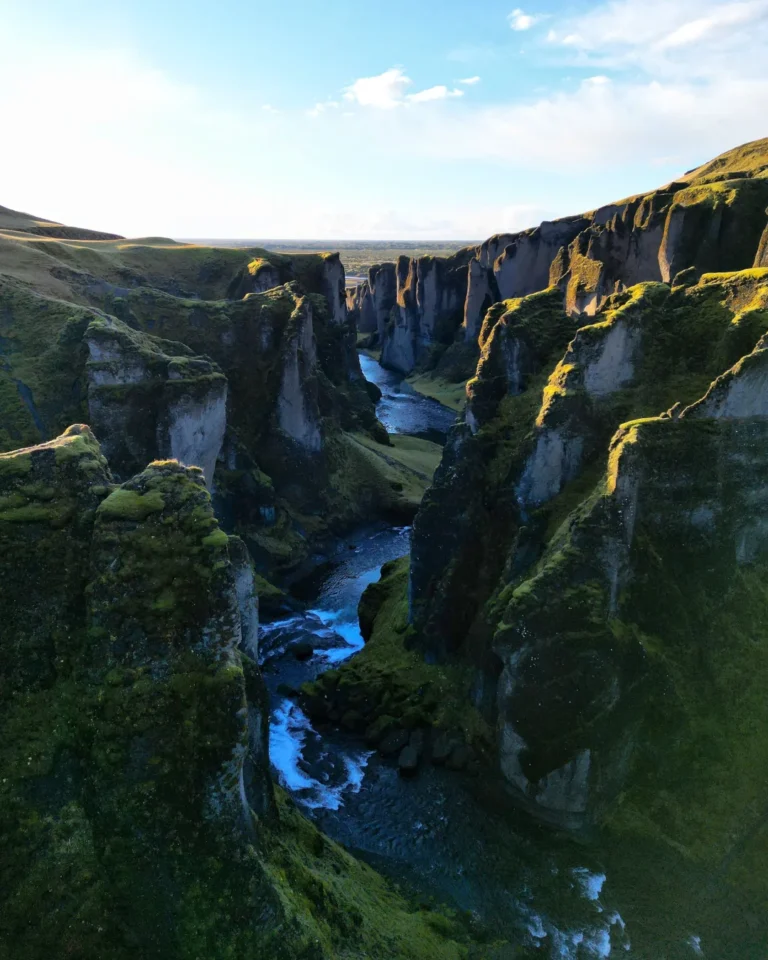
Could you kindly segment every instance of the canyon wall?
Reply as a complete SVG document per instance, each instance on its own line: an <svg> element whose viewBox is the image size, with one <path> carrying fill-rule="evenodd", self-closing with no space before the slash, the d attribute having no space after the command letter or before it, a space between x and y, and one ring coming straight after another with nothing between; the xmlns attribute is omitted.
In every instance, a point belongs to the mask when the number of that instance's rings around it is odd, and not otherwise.
<svg viewBox="0 0 768 960"><path fill-rule="evenodd" d="M513 803L559 828L582 831L599 828L624 839L661 838L713 870L737 846L724 871L750 897L761 897L763 841L744 846L763 818L767 799L754 772L762 767L768 718L758 694L768 674L768 648L756 624L764 622L768 518L762 484L768 425L768 269L703 275L679 284L643 283L610 297L589 323L568 314L556 289L492 307L486 314L476 379L469 382L466 419L453 430L441 465L414 523L409 588L412 643L429 662L464 666L473 676L471 700L495 728L495 763Z"/></svg>
<svg viewBox="0 0 768 960"><path fill-rule="evenodd" d="M371 511L403 511L399 493L373 474L364 453L344 440L346 432L362 432L385 446L389 438L375 416L374 394L363 378L356 350L357 328L347 312L343 266L337 254L281 256L267 251L205 248L160 241L112 245L102 240L87 248L52 238L31 245L18 233L4 241L0 269L0 450L50 439L74 421L90 422L118 479L127 479L154 459L174 458L202 468L218 512L230 531L242 534L263 575L278 575L300 563L320 540L368 517ZM394 270L380 269L383 287Z"/></svg>
<svg viewBox="0 0 768 960"><path fill-rule="evenodd" d="M748 163L724 154L730 161L708 164L658 190L602 207L586 214L550 222L520 233L497 235L481 245L428 264L412 261L397 264L397 302L380 337L382 363L402 372L439 367L440 355L456 343L466 343L475 353L486 311L494 304L556 287L561 291L568 314L594 316L614 293L619 293L640 282L657 281L672 283L678 275L691 268L698 273L737 270L763 264L766 244L761 242L768 202L768 179L763 166L752 157ZM463 312L460 318L456 301L463 300Z"/></svg>

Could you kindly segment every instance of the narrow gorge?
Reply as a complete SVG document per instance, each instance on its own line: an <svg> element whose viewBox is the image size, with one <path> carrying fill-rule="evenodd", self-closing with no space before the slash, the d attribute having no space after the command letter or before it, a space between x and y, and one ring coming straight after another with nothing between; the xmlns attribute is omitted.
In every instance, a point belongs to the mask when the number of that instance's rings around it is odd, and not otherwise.
<svg viewBox="0 0 768 960"><path fill-rule="evenodd" d="M768 139L734 149L656 191L440 256L406 257L372 266L363 282L348 287L341 256L121 237L58 224L0 207L0 837L0 958L5 959L322 960L592 958L764 960L768 937L768 713L763 692L768 674L768 497L762 473L768 448Z"/></svg>

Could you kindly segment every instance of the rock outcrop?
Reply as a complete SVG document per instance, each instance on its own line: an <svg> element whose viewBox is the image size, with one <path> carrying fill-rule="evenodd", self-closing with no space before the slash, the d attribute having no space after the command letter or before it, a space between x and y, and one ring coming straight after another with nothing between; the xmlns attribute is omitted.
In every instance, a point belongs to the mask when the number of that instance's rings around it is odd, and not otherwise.
<svg viewBox="0 0 768 960"><path fill-rule="evenodd" d="M767 799L758 770L763 768L768 716L759 693L768 671L768 651L758 627L767 617L768 506L762 487L768 424L768 269L678 277L676 285L644 283L610 296L590 322L568 315L556 289L493 306L485 314L477 376L469 385L466 421L453 429L440 467L415 520L409 586L400 599L410 605L410 642L428 662L461 667L472 676L468 699L495 727L495 761L512 802L559 829L598 831L615 850L635 850L638 843L660 843L712 871L754 905L765 896L762 830ZM366 630L383 629L374 610Z"/></svg>
<svg viewBox="0 0 768 960"><path fill-rule="evenodd" d="M395 303L383 335L381 361L383 365L407 374L428 357L432 348L450 345L461 322L466 292L466 275L469 251L461 251L452 258L425 257L414 259L400 256L396 266L397 291Z"/></svg>
<svg viewBox="0 0 768 960"><path fill-rule="evenodd" d="M277 404L277 417L280 430L295 441L300 447L311 453L318 453L322 446L321 426L317 395L316 345L314 335L312 305L307 299L298 303L290 321L290 329L284 337L282 364L282 377Z"/></svg>
<svg viewBox="0 0 768 960"><path fill-rule="evenodd" d="M348 309L353 314L360 333L377 335L377 343L381 342L393 308L397 300L397 276L395 264L385 263L369 268L367 280L347 292Z"/></svg>
<svg viewBox="0 0 768 960"><path fill-rule="evenodd" d="M217 366L204 358L197 357L181 343L168 343L131 329L119 320L107 317L92 320L83 338L90 354L87 366L89 420L96 434L103 438L104 451L120 476L129 476L154 457L177 459L184 464L200 466L210 488L226 429L227 380Z"/></svg>
<svg viewBox="0 0 768 960"><path fill-rule="evenodd" d="M439 656L461 647L492 685L496 665L489 653L496 614L488 614L487 605L502 578L535 562L545 540L549 517L559 515L561 498L592 476L596 461L621 422L635 416L654 415L678 402L693 403L725 366L751 350L765 330L768 272L748 271L742 274L705 276L698 284L670 288L663 284L643 284L611 299L592 324L582 326L565 312L556 290L497 305L488 311L481 336L482 352L476 377L469 382L465 423L454 429L432 486L425 496L414 525L410 590L412 617L431 656Z"/></svg>
<svg viewBox="0 0 768 960"><path fill-rule="evenodd" d="M355 956L420 958L463 955L446 917L438 933L376 875L319 833L272 787L268 753L268 700L256 660L258 613L251 562L243 543L226 535L216 521L202 471L171 460L155 462L118 487L91 430L74 425L53 441L0 455L0 612L3 618L0 658L0 955L26 960L57 956L124 960L138 956L168 960L257 956L283 960Z"/></svg>
<svg viewBox="0 0 768 960"><path fill-rule="evenodd" d="M550 284L550 268L558 253L589 225L589 218L577 217L551 222L544 222L537 228L520 233L492 238L479 248L475 260L470 261L464 317L464 339L471 342L477 338L488 306L494 302L522 297L547 288Z"/></svg>
<svg viewBox="0 0 768 960"><path fill-rule="evenodd" d="M755 268L768 267L768 224L763 233L755 260Z"/></svg>
<svg viewBox="0 0 768 960"><path fill-rule="evenodd" d="M356 457L356 445L345 443L345 433L359 431L386 445L387 433L376 418L373 395L363 378L356 350L356 327L346 313L343 265L336 254L282 256L265 251L205 248L158 240L85 248L52 239L36 248L9 233L0 267L0 450L53 438L72 421L90 421L118 479L125 480L153 459L173 458L202 468L227 528L242 535L263 573L269 577L297 565L313 548L314 542L370 517L370 511L389 512L398 494Z"/></svg>

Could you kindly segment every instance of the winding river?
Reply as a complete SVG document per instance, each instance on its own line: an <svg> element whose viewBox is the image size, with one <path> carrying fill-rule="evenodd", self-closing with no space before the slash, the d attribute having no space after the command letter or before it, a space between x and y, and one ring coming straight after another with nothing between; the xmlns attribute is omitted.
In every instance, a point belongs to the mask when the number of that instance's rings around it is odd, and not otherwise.
<svg viewBox="0 0 768 960"><path fill-rule="evenodd" d="M555 836L513 812L503 800L491 802L474 779L424 764L417 778L404 780L393 765L344 732L318 734L291 695L301 684L354 655L364 644L357 623L357 605L364 588L378 578L381 564L409 552L410 529L379 525L359 530L344 543L323 571L297 586L300 598L308 604L303 612L263 625L260 643L264 676L271 694L271 757L277 779L321 829L423 901L437 900L469 913L469 921L489 934L528 945L544 958L584 958L634 955L621 916L604 893L605 873L583 847ZM377 413L389 431L443 439L455 418L452 411L401 386L399 377L363 354L361 362L365 375L383 390ZM290 647L298 642L310 643L314 653L305 662L297 659ZM696 938L681 942L682 956L701 956Z"/></svg>

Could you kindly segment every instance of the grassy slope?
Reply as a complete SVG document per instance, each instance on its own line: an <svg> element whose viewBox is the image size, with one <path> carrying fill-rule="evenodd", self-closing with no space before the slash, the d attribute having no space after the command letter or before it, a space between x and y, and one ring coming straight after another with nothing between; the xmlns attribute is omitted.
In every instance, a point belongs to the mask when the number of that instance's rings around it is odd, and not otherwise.
<svg viewBox="0 0 768 960"><path fill-rule="evenodd" d="M411 375L407 381L415 391L425 396L436 400L445 406L457 412L463 411L466 398L466 381L454 383L430 373Z"/></svg>
<svg viewBox="0 0 768 960"><path fill-rule="evenodd" d="M680 180L691 181L701 180L720 175L741 173L753 176L757 175L768 176L768 138L763 138L740 146L724 153L712 160L686 173Z"/></svg>

